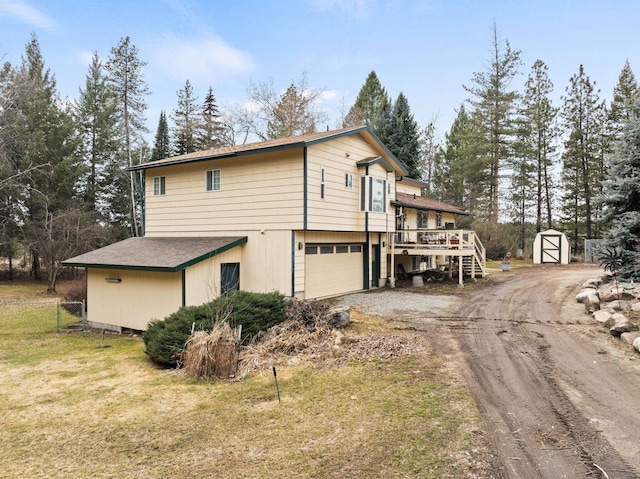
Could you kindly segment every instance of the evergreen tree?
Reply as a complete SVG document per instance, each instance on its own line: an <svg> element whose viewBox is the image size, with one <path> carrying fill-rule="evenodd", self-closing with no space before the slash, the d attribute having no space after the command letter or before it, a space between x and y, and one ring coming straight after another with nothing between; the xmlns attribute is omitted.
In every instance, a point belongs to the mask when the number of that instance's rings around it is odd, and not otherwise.
<svg viewBox="0 0 640 479"><path fill-rule="evenodd" d="M479 124L481 135L480 139L489 180L488 189L486 193L488 209L484 215L489 222L497 223L499 217L500 179L506 162L511 155L511 145L514 135L514 111L515 103L518 97L516 91L510 89L510 83L517 73L521 63L519 50L512 50L508 41L504 41L499 38L496 25L494 23L491 50L492 55L486 71L474 73L472 78L473 86L465 88L472 96L469 102L474 111Z"/></svg>
<svg viewBox="0 0 640 479"><path fill-rule="evenodd" d="M383 140L384 143L394 155L398 159L407 167L409 177L415 179L422 180L422 172L420 168L420 155L419 128L411 112L406 96L401 92L395 102L390 120L390 133L388 137Z"/></svg>
<svg viewBox="0 0 640 479"><path fill-rule="evenodd" d="M553 106L549 97L553 91L553 85L547 74L548 68L541 60L537 60L534 64L527 80L520 110L519 132L521 133L520 152L521 162L530 164L517 168L523 175L527 170L531 173L525 177L521 177L518 183L521 188L519 194L524 194L524 189L530 189L535 193L531 199L535 203L535 214L536 232L541 232L543 221L548 229L552 229L552 197L553 185L551 173L554 165L555 142L559 133L556 127L556 118L559 110ZM520 219L524 223L524 219L521 214Z"/></svg>
<svg viewBox="0 0 640 479"><path fill-rule="evenodd" d="M26 243L33 246L33 276L39 279L41 256L45 265L51 266L52 258L46 257L46 249L35 241L33 234L44 229L58 212L74 204L75 188L82 174L81 163L78 153L79 143L77 125L71 112L59 98L54 77L45 66L37 38L34 34L27 45L21 66L10 75L16 92L20 92L15 101L18 121L14 132L16 137L9 155L19 171L31 171L30 175L23 177L19 200L23 213L23 221Z"/></svg>
<svg viewBox="0 0 640 479"><path fill-rule="evenodd" d="M354 103L349 110L343 122L343 127L348 127L364 125L371 127L375 131L376 125L385 111L390 111L391 107L391 99L380 82L375 71L371 71L366 79L364 84L358 94Z"/></svg>
<svg viewBox="0 0 640 479"><path fill-rule="evenodd" d="M174 138L174 151L179 155L195 152L198 148L197 134L201 127L200 107L197 103L198 99L195 95L190 81L186 80L184 88L177 92L178 98L178 107L173 111L172 118L174 122L173 134Z"/></svg>
<svg viewBox="0 0 640 479"><path fill-rule="evenodd" d="M619 138L625 125L631 118L631 111L633 106L640 96L640 91L636 80L631 68L628 60L627 60L618 78L618 82L614 88L613 97L610 108L609 117L614 138Z"/></svg>
<svg viewBox="0 0 640 479"><path fill-rule="evenodd" d="M143 141L143 134L147 132L145 124L145 112L147 108L145 97L149 92L148 86L144 80L143 69L146 63L139 59L137 47L131 43L130 36L120 40L119 44L111 49L110 56L105 66L108 73L108 80L115 94L118 107L118 126L123 149L119 154L118 164L111 165L110 171L112 184L118 184L122 176L116 171L135 165L137 160L133 154L136 145ZM128 218L131 236L139 236L141 232L141 226L139 221L140 209L137 199L139 187L136 183L136 176L131 172L128 176L128 186L123 191L128 191L129 199L126 211L116 212L116 216Z"/></svg>
<svg viewBox="0 0 640 479"><path fill-rule="evenodd" d="M605 234L606 247L615 248L620 252L624 262L623 277L640 277L640 265L638 261L640 241L640 100L627 107L627 121L621 133L620 141L616 145L607 174L604 180L603 195L599 198L604 207L602 219L607 228Z"/></svg>
<svg viewBox="0 0 640 479"><path fill-rule="evenodd" d="M214 149L225 146L224 135L224 127L220 117L219 109L211 86L210 86L202 106L202 117L198 134L198 141L199 149Z"/></svg>
<svg viewBox="0 0 640 479"><path fill-rule="evenodd" d="M481 192L487 182L486 171L482 166L483 160L477 148L478 127L473 118L462 105L448 133L445 134L445 145L438 155L434 167L432 195L441 200L461 207L473 214L485 208L482 198Z"/></svg>
<svg viewBox="0 0 640 479"><path fill-rule="evenodd" d="M101 59L94 53L85 84L85 90L80 89L80 95L77 107L77 113L81 130L83 158L89 174L84 178L82 189L86 207L90 210L103 212L110 207L104 200L104 191L111 187L105 183L105 165L114 159L119 147L118 143L116 107L115 99L103 73Z"/></svg>
<svg viewBox="0 0 640 479"><path fill-rule="evenodd" d="M168 123L163 109L160 114L158 125L155 136L154 147L152 151L151 160L156 160L172 157Z"/></svg>
<svg viewBox="0 0 640 479"><path fill-rule="evenodd" d="M572 77L566 91L562 113L563 124L568 135L563 156L563 166L562 179L564 194L562 208L565 221L569 222L574 251L579 250L579 237L593 238L597 230L595 223L596 213L593 200L600 190L605 168L602 141L605 112L604 104L599 98L599 91L595 91L595 83L591 81L585 73L582 65L580 65L579 72Z"/></svg>

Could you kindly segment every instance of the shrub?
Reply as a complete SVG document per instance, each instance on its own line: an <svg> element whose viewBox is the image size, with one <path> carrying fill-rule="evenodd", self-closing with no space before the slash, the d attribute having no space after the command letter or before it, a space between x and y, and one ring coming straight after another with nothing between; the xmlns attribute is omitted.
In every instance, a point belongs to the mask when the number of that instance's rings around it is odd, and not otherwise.
<svg viewBox="0 0 640 479"><path fill-rule="evenodd" d="M196 331L211 331L217 322L226 321L233 327L242 326L242 339L250 338L285 319L287 306L287 299L279 293L253 293L242 291L238 291L230 295L219 298L211 302L198 306L189 306L181 308L163 320L152 322L142 336L146 347L146 353L155 362L172 367L179 366L186 342L191 334L192 328Z"/></svg>

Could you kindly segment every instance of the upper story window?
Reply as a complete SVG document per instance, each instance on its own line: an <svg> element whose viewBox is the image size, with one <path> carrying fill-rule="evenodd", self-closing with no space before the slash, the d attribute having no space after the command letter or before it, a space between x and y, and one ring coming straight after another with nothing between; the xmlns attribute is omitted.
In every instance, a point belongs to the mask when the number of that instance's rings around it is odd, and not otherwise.
<svg viewBox="0 0 640 479"><path fill-rule="evenodd" d="M346 173L345 176L345 187L349 189L352 189L353 187L353 176L352 174Z"/></svg>
<svg viewBox="0 0 640 479"><path fill-rule="evenodd" d="M321 174L320 193L320 198L323 199L325 198L325 190L326 186L325 181L326 173L325 168L321 168Z"/></svg>
<svg viewBox="0 0 640 479"><path fill-rule="evenodd" d="M221 191L221 172L220 168L215 170L210 170L206 171L206 191Z"/></svg>
<svg viewBox="0 0 640 479"><path fill-rule="evenodd" d="M164 176L158 176L153 178L153 182L154 188L153 192L154 196L158 196L165 195L166 191L166 177Z"/></svg>
<svg viewBox="0 0 640 479"><path fill-rule="evenodd" d="M376 212L387 212L387 181L383 179L369 176L363 176L360 180L360 207L361 211Z"/></svg>

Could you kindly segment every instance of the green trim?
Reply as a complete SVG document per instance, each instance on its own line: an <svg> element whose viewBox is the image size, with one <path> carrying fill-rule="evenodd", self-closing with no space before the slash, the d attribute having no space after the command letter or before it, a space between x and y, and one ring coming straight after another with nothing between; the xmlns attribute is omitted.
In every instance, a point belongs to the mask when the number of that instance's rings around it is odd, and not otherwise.
<svg viewBox="0 0 640 479"><path fill-rule="evenodd" d="M80 266L88 268L103 269L132 270L138 271L159 272L173 273L181 271L191 266L229 250L237 246L247 243L247 237L243 237L239 239L221 247L176 266L172 267L156 267L146 266L124 265L89 263L74 263L64 262L64 266Z"/></svg>
<svg viewBox="0 0 640 479"><path fill-rule="evenodd" d="M182 307L186 306L186 271L184 268L182 271L182 279L181 277L182 283Z"/></svg>
<svg viewBox="0 0 640 479"><path fill-rule="evenodd" d="M296 249L295 236L295 232L293 229L291 232L291 297L295 297L295 253Z"/></svg>
<svg viewBox="0 0 640 479"><path fill-rule="evenodd" d="M303 228L306 232L308 223L308 152L307 147L304 147L303 152Z"/></svg>
<svg viewBox="0 0 640 479"><path fill-rule="evenodd" d="M260 147L258 142L255 148L247 150L227 153L212 154L201 157L177 158L173 160L169 159L166 161L144 163L127 168L128 171L143 170L168 166L205 161L238 157L291 149L303 148L335 139L362 133L369 134L385 153L397 163L404 175L408 175L408 170L404 164L399 160L395 156L367 126L362 127L327 135L308 141L298 141L293 143L281 145L265 147Z"/></svg>
<svg viewBox="0 0 640 479"><path fill-rule="evenodd" d="M404 181L416 184L424 188L429 188L430 185L428 183L405 176L402 176L399 181Z"/></svg>
<svg viewBox="0 0 640 479"><path fill-rule="evenodd" d="M359 161L355 164L359 167L367 167L367 176L368 174L368 166L374 165L378 163L382 163L386 168L388 172L393 172L394 170L390 163L382 157L377 157L372 159Z"/></svg>
<svg viewBox="0 0 640 479"><path fill-rule="evenodd" d="M367 233L367 239L365 244L363 247L363 289L368 291L369 287L369 280L370 276L369 271L370 253L369 255L370 245L370 239Z"/></svg>

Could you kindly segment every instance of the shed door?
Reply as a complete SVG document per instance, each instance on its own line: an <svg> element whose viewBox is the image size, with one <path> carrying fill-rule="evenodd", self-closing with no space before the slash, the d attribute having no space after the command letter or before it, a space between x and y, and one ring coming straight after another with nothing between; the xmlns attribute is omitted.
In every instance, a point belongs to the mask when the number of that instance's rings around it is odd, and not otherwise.
<svg viewBox="0 0 640 479"><path fill-rule="evenodd" d="M561 264L561 243L561 235L541 235L541 263L550 263Z"/></svg>
<svg viewBox="0 0 640 479"><path fill-rule="evenodd" d="M363 263L363 244L308 244L305 249L305 298L316 298L330 296L363 289L364 268Z"/></svg>

